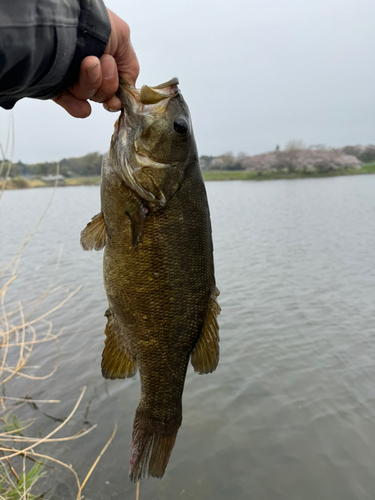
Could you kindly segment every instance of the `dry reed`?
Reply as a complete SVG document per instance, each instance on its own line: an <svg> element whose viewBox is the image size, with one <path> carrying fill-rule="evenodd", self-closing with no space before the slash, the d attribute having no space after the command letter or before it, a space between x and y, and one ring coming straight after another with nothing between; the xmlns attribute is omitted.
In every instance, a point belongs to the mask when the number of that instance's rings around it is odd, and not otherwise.
<svg viewBox="0 0 375 500"><path fill-rule="evenodd" d="M3 390L12 381L18 381L22 378L35 381L45 380L53 376L57 371L60 355L60 339L63 329L54 334L50 316L59 309L80 290L80 286L45 311L38 312L46 298L54 295L57 291L61 291L63 287L54 287L53 278L47 291L41 296L24 305L19 299L16 304L7 302L8 292L20 278L17 269L26 245L30 242L52 201L53 194L46 208L36 225L9 263L0 270L0 386ZM76 412L85 393L86 387L84 387L68 417L44 437L25 436L23 432L27 429L29 434L35 421L34 419L26 425L9 425L10 418L18 419L14 414L15 404L18 408L28 403L59 404L61 400L24 398L12 396L0 396L0 420L3 424L0 434L0 499L16 498L15 493L22 500L38 498L33 494L35 481L41 476L40 468L49 462L66 468L74 476L77 487L77 500L83 499L82 491L99 461L116 434L117 426L82 482L73 466L55 458L49 454L37 452L36 448L48 446L48 444L79 439L84 437L95 429L95 425L71 435L56 438L56 434L63 430ZM57 352L55 364L47 373L40 375L37 367L30 364L33 355L40 345L46 343L54 344ZM13 119L10 126L5 153L2 149L3 160L0 166L0 175L4 168L6 155L8 148L13 149L14 140ZM0 200L11 168L7 165L4 181L0 187ZM30 463L35 465L30 471ZM30 369L36 370L30 373Z"/></svg>

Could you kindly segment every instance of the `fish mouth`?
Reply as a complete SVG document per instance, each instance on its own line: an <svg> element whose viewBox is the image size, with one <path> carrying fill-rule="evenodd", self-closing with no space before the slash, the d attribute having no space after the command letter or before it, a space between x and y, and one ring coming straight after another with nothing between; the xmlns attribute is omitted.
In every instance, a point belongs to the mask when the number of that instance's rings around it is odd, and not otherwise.
<svg viewBox="0 0 375 500"><path fill-rule="evenodd" d="M139 97L142 104L149 105L156 104L165 99L169 99L176 96L179 92L178 87L179 81L176 77L162 84L152 87L145 85L141 86Z"/></svg>
<svg viewBox="0 0 375 500"><path fill-rule="evenodd" d="M164 179L162 169L167 169L175 165L174 163L162 163L152 158L137 142L137 138L142 122L152 118L158 119L165 114L170 100L180 94L178 87L178 79L174 78L162 84L152 87L144 85L139 89L132 86L125 80L120 77L120 84L116 95L120 98L123 109L121 113L115 144L117 140L121 140L121 147L115 147L119 174L126 184L147 202L158 202L162 207L166 205L167 199L163 191L154 180L149 169L158 170L158 178Z"/></svg>
<svg viewBox="0 0 375 500"><path fill-rule="evenodd" d="M169 100L179 94L178 86L179 82L178 78L174 77L169 81L153 87L145 85L138 89L130 85L125 79L121 78L120 79L117 95L120 99L123 107L128 114L133 116L136 111L138 113L146 111L149 106L153 107L149 110L153 113L157 113L165 110Z"/></svg>

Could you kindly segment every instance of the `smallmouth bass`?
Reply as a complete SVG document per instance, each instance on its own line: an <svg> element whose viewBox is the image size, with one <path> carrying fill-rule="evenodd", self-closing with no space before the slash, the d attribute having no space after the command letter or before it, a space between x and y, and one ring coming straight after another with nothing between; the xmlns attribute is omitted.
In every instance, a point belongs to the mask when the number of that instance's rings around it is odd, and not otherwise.
<svg viewBox="0 0 375 500"><path fill-rule="evenodd" d="M103 271L104 281L109 307L105 314L107 318L105 346L102 357L102 375L108 379L132 377L139 368L141 383L141 398L134 420L129 474L132 482L150 476L161 478L164 474L182 419L182 396L189 359L198 374L212 373L216 368L219 360L219 339L217 317L221 310L216 300L219 293L215 283L210 215L188 108L180 92L177 78L161 85L136 89L121 79L118 92L123 108L114 128L109 154L102 159L101 210L81 233L81 244L85 250L101 250L104 246Z"/></svg>

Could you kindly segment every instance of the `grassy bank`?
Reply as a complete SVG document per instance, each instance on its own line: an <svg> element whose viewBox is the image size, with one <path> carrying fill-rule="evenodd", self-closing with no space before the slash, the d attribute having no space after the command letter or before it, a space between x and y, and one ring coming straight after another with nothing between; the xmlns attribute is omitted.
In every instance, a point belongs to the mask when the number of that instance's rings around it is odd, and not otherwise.
<svg viewBox="0 0 375 500"><path fill-rule="evenodd" d="M357 169L349 168L351 169L333 171L325 173L292 172L268 172L260 173L244 171L203 171L203 177L205 181L241 180L248 180L259 181L263 180L286 179L309 178L315 178L352 175L369 174L375 174L375 163L363 165L361 169Z"/></svg>
<svg viewBox="0 0 375 500"><path fill-rule="evenodd" d="M101 180L101 176L94 176L90 177L80 177L66 178L64 182L65 187L66 186L72 186L93 185L100 185Z"/></svg>
<svg viewBox="0 0 375 500"><path fill-rule="evenodd" d="M256 181L282 179L314 178L368 174L375 174L375 163L364 164L360 169L351 168L344 170L340 170L323 173L293 172L268 172L260 173L244 171L229 171L221 170L203 171L203 180L208 181L249 180ZM51 187L51 183L45 182L39 179L26 179L18 177L7 181L5 189L20 189L42 187ZM91 176L89 177L77 177L65 178L61 186L77 186L100 185L100 176Z"/></svg>
<svg viewBox="0 0 375 500"><path fill-rule="evenodd" d="M40 179L25 179L21 177L17 177L7 181L5 188L6 190L23 189L31 188L48 187L53 187L55 182L46 182ZM59 186L72 186L95 185L100 185L101 180L101 176L93 176L91 177L79 177L65 178L63 182L59 181ZM4 181L0 181L0 187L3 182Z"/></svg>

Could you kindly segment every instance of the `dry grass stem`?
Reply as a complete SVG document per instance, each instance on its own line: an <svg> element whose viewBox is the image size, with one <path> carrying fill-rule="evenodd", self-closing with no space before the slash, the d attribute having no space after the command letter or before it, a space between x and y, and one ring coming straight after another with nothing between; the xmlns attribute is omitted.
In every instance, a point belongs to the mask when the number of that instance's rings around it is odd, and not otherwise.
<svg viewBox="0 0 375 500"><path fill-rule="evenodd" d="M1 396L0 398L3 399L15 401L20 401L30 403L53 403L53 404L57 403L61 403L61 400L42 400L27 398L21 398L5 396Z"/></svg>
<svg viewBox="0 0 375 500"><path fill-rule="evenodd" d="M61 307L82 288L77 288L55 306L34 319L26 318L24 305L19 301L16 308L12 308L12 319L7 311L5 299L10 286L17 279L17 275L13 275L1 289L1 300L2 316L0 320L0 353L1 357L0 370L0 385L5 385L14 377L36 380L42 380L52 376L56 372L60 353L59 336L62 332L61 329L58 334L52 334L52 323L45 318ZM2 461L18 481L14 482L5 467L2 471L2 480L6 483L7 487L19 491L19 483L23 481L23 487L20 498L28 499L32 488L37 478L26 485L26 466L22 467L22 473L17 472L11 461L18 457L23 457L23 465L26 459L42 459L62 466L68 470L74 475L78 490L77 499L82 499L82 491L89 478L114 437L116 429L94 463L82 484L72 466L49 455L35 452L37 446L74 440L85 436L97 427L96 425L66 437L53 437L56 433L62 430L72 418L83 398L86 388L83 388L79 397L68 417L51 432L44 437L40 438L18 435L23 431L30 427L34 422L0 433L0 439L3 445L0 449L3 455L0 459L0 465ZM30 366L29 362L35 346L39 344L51 341L56 344L58 352L57 359L53 368L47 375L38 375L25 373L25 369ZM24 398L9 396L0 397L0 401L3 413L7 412L8 417L14 409L9 412L7 405L11 403L19 408L27 403L60 403L58 399L42 399ZM5 446L6 442L13 443L11 447ZM41 301L34 301L34 305L40 305Z"/></svg>
<svg viewBox="0 0 375 500"><path fill-rule="evenodd" d="M32 419L27 425L20 427L18 427L15 429L1 433L0 432L0 436L4 441L3 436L10 436L15 433L20 433L30 427L35 423L36 419ZM5 423L7 422L3 419L1 420Z"/></svg>
<svg viewBox="0 0 375 500"><path fill-rule="evenodd" d="M78 287L55 307L50 310L39 317L35 319L25 323L24 325L20 324L22 325L15 326L8 331L9 332L4 332L3 336L8 334L8 335L16 331L25 326L30 326L40 321L51 314L57 310L61 307L68 301L79 291L82 289L82 285Z"/></svg>
<svg viewBox="0 0 375 500"><path fill-rule="evenodd" d="M5 388L9 388L9 382L22 384L22 379L37 381L48 379L56 373L60 356L60 338L63 328L56 334L52 332L53 328L48 318L67 303L73 296L81 290L81 285L71 292L63 285L56 286L55 282L61 259L62 249L60 250L55 269L51 274L47 289L43 294L25 301L16 300L8 300L10 290L17 286L19 277L18 268L24 251L43 220L52 202L57 186L57 180L54 189L42 214L29 234L25 237L18 250L6 265L1 267L0 276L0 384L4 393L0 398L0 453L0 500L14 498L21 500L28 500L35 497L34 488L35 482L43 474L41 471L45 461L64 467L73 474L77 487L77 500L83 499L82 491L101 458L114 438L117 429L117 425L110 438L96 459L82 483L72 465L47 454L35 452L37 447L79 439L84 437L96 428L97 424L64 437L56 437L56 434L64 429L74 416L85 394L86 387L83 388L73 408L66 419L43 437L35 437L30 432L36 418L23 424L14 413L26 405L47 404L57 404L62 402L58 399L39 399L26 397L5 396ZM2 157L0 164L0 176L5 176L0 183L0 200L11 170L14 142L13 118L11 116L7 142L5 150L0 146ZM37 346L50 342L56 347L55 359L50 353L42 359L52 359L53 366L48 368L48 374L38 373L45 366L32 366L30 362ZM42 304L56 293L65 293L50 307L46 307L44 311L40 310ZM32 469L28 464L28 460L34 463ZM18 289L25 288L23 283ZM57 164L57 175L60 168ZM27 430L27 435L22 435Z"/></svg>
<svg viewBox="0 0 375 500"><path fill-rule="evenodd" d="M3 182L0 189L0 200L1 200L10 172L11 167L12 163L14 148L14 125L13 114L11 114L9 118L8 134L5 151L3 149L1 145L0 146L2 157L2 161L0 165L0 177L1 177L6 161L6 157L8 153L10 147L10 159L8 163Z"/></svg>
<svg viewBox="0 0 375 500"><path fill-rule="evenodd" d="M76 480L78 491L81 487L78 475L72 466L68 464L53 457L47 455L36 453L32 451L26 453L26 455L29 459L31 457L35 457L47 460L62 466L70 471L74 476ZM79 500L83 497L77 497L77 499Z"/></svg>
<svg viewBox="0 0 375 500"><path fill-rule="evenodd" d="M77 439L84 436L88 434L97 427L97 423L88 429L84 429L71 436L69 436L64 438L46 439L43 440L43 443L59 442L63 442ZM5 433L0 434L0 438L2 442L23 442L36 443L36 445L40 444L40 439L22 436L17 435L9 437L3 437ZM26 449L20 451L20 453L26 451ZM17 432L18 432L22 429L18 429Z"/></svg>
<svg viewBox="0 0 375 500"><path fill-rule="evenodd" d="M98 463L101 458L114 438L117 431L117 426L116 424L114 430L110 438L96 459L82 483L82 485L80 481L78 475L74 469L71 465L45 454L35 453L33 447L26 448L22 450L16 450L15 448L1 447L0 446L0 450L4 455L4 451L15 451L16 453L12 455L2 457L6 459L19 454L25 458L30 458L35 457L47 460L62 466L70 471L74 475L77 485L78 491L77 495L76 500L83 500L82 492L88 480ZM75 408L77 408L77 403ZM90 429L91 431L94 427ZM80 402L81 396L79 400Z"/></svg>
<svg viewBox="0 0 375 500"><path fill-rule="evenodd" d="M77 498L77 500L78 500L83 497L80 496L84 487L99 461L109 446L114 438L117 431L117 424L115 424L115 427L113 432L110 438L105 445L93 464L81 485Z"/></svg>
<svg viewBox="0 0 375 500"><path fill-rule="evenodd" d="M55 434L62 428L66 425L66 424L72 417L76 411L81 401L86 390L86 386L82 390L80 395L73 409L69 415L64 421L62 424L61 424L55 429L45 437L35 442L35 444L25 448L21 450L17 450L17 452L13 454L8 456L7 458L11 458L20 454L22 454L26 452L48 440L51 436ZM0 461L4 460L0 456Z"/></svg>
<svg viewBox="0 0 375 500"><path fill-rule="evenodd" d="M18 475L8 459L5 454L3 450L2 452L3 457L4 456L7 463L9 467L9 468L18 481L20 480Z"/></svg>

